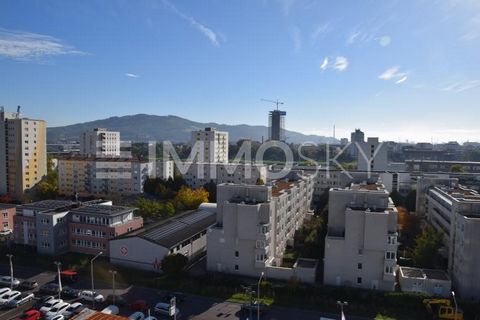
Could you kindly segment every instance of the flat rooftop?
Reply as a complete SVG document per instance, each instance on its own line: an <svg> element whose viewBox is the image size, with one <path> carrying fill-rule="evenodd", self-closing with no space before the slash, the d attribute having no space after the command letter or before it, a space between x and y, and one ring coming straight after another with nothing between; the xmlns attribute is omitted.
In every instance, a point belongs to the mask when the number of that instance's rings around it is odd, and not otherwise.
<svg viewBox="0 0 480 320"><path fill-rule="evenodd" d="M41 211L54 210L70 207L76 205L76 203L72 201L60 200L44 200L42 201L34 202L21 205L21 208Z"/></svg>
<svg viewBox="0 0 480 320"><path fill-rule="evenodd" d="M214 225L216 222L216 212L212 211L199 209L200 210L190 211L181 215L174 217L151 226L144 227L127 234L121 238L127 238L137 236L147 240L158 244L167 248L171 248Z"/></svg>
<svg viewBox="0 0 480 320"><path fill-rule="evenodd" d="M450 279L445 271L436 269L425 269L409 267L400 267L401 271L401 272L405 277L412 278L422 278L429 279L446 281L450 281Z"/></svg>
<svg viewBox="0 0 480 320"><path fill-rule="evenodd" d="M136 208L130 207L110 205L93 204L93 205L84 206L71 210L72 213L77 214L97 215L114 216L123 214L131 212L137 209Z"/></svg>
<svg viewBox="0 0 480 320"><path fill-rule="evenodd" d="M17 205L13 204L4 203L0 203L0 209L7 209L16 208Z"/></svg>

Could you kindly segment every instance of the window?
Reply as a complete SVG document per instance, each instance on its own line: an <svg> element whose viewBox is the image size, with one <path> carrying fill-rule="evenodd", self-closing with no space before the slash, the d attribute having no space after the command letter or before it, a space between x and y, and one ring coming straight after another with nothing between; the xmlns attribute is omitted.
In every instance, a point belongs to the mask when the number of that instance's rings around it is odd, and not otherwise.
<svg viewBox="0 0 480 320"><path fill-rule="evenodd" d="M239 257L239 251L235 251L235 257Z"/></svg>
<svg viewBox="0 0 480 320"><path fill-rule="evenodd" d="M362 263L358 263L357 266L357 267L360 271L363 267L363 264Z"/></svg>
<svg viewBox="0 0 480 320"><path fill-rule="evenodd" d="M396 236L388 236L388 244L396 244Z"/></svg>
<svg viewBox="0 0 480 320"><path fill-rule="evenodd" d="M389 260L395 260L396 258L396 253L394 252L387 251L386 254L386 259Z"/></svg>
<svg viewBox="0 0 480 320"><path fill-rule="evenodd" d="M389 266L386 266L385 269L385 273L388 274L393 274L393 267Z"/></svg>
<svg viewBox="0 0 480 320"><path fill-rule="evenodd" d="M239 270L239 266L237 265L235 265L235 270Z"/></svg>
<svg viewBox="0 0 480 320"><path fill-rule="evenodd" d="M362 277L357 277L357 284L362 284Z"/></svg>
<svg viewBox="0 0 480 320"><path fill-rule="evenodd" d="M256 243L256 248L265 248L265 241L257 240Z"/></svg>

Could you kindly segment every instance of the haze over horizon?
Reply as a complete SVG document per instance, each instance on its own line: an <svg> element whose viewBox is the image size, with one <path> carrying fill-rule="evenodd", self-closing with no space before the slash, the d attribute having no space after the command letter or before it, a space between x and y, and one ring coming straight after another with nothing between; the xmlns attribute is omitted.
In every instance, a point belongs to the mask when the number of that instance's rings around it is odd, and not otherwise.
<svg viewBox="0 0 480 320"><path fill-rule="evenodd" d="M268 125L268 111L275 107L260 98L279 99L285 102L282 109L287 111L286 129L303 133L332 136L335 123L337 138L348 137L355 128L360 128L369 136L379 136L382 140L428 142L464 141L480 141L480 130L477 119L480 94L480 2L471 0L427 1L404 2L391 0L381 1L349 2L346 10L345 2L298 0L273 0L205 3L169 0L125 2L84 1L80 2L50 1L34 2L22 0L0 3L0 105L13 112L19 104L27 117L45 119L49 126L60 126L117 116L137 114L174 115L194 121L231 124Z"/></svg>

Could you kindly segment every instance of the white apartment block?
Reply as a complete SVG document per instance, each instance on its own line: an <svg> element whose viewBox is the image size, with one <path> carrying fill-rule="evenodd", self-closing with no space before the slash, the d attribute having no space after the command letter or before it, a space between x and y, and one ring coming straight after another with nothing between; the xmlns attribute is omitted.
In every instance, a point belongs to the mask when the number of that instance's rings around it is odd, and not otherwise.
<svg viewBox="0 0 480 320"><path fill-rule="evenodd" d="M228 163L228 146L229 148L228 132L224 132L215 130L215 128L205 128L205 130L192 131L191 136L192 153L197 155L196 162L205 163Z"/></svg>
<svg viewBox="0 0 480 320"><path fill-rule="evenodd" d="M426 218L435 229L442 233L446 249L445 253L448 259L448 270L457 293L463 298L480 298L480 276L478 272L480 269L480 257L478 253L480 252L480 194L475 191L454 183L456 179L450 179L446 181L450 185L433 185L426 189L423 189L424 195L420 197L425 203L416 205L425 211ZM438 179L437 183L442 180Z"/></svg>
<svg viewBox="0 0 480 320"><path fill-rule="evenodd" d="M361 171L384 171L388 169L387 152L387 146L381 143L378 138L369 137L366 142L357 142L358 149L357 160L357 169Z"/></svg>
<svg viewBox="0 0 480 320"><path fill-rule="evenodd" d="M120 157L120 132L109 131L103 128L95 128L94 130L88 131L82 133L80 139L80 154L87 156L104 157Z"/></svg>
<svg viewBox="0 0 480 320"><path fill-rule="evenodd" d="M267 165L224 163L185 163L188 167L186 172L181 173L187 184L193 188L198 188L203 186L207 183L212 181L218 184L228 183L239 184L246 184L255 185L258 179L262 179L264 183L267 181Z"/></svg>
<svg viewBox="0 0 480 320"><path fill-rule="evenodd" d="M18 113L11 113L5 112L2 106L0 110L0 194L8 193L15 197L19 198L23 195L25 191L31 188L39 182L47 173L46 144L46 125L44 121L24 118Z"/></svg>
<svg viewBox="0 0 480 320"><path fill-rule="evenodd" d="M155 168L154 172L156 173L156 178L159 178L164 180L168 180L169 178L174 179L174 168L175 166L173 161L171 160L165 160L167 161L161 160L157 160L155 163Z"/></svg>
<svg viewBox="0 0 480 320"><path fill-rule="evenodd" d="M143 185L145 181L151 174L153 164L149 162L145 162L128 158L111 158L77 157L67 157L58 159L58 167L59 193L63 195L76 195L85 196L94 195L98 196L115 194L120 195L136 194L143 193Z"/></svg>
<svg viewBox="0 0 480 320"><path fill-rule="evenodd" d="M291 172L287 179L276 181L267 186L228 184L220 184L217 189L217 224L207 233L207 269L211 271L257 277L263 272L270 278L287 280L294 276L305 282L315 282L316 261L300 261L292 268L285 268L281 267L283 255L287 244L292 241L295 231L300 228L305 218L311 214L310 207L313 189L313 182L310 176L302 176L297 172Z"/></svg>
<svg viewBox="0 0 480 320"><path fill-rule="evenodd" d="M353 184L348 188L343 189L331 188L329 196L328 232L325 241L324 274L324 283L329 285L343 286L390 291L394 290L397 265L397 211L384 186L380 184Z"/></svg>

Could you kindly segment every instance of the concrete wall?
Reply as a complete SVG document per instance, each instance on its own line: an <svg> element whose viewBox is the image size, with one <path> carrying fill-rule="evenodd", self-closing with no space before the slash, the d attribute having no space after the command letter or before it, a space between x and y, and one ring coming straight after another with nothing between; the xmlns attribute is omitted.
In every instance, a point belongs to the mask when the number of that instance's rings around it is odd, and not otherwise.
<svg viewBox="0 0 480 320"><path fill-rule="evenodd" d="M123 238L110 241L109 255L111 263L116 265L149 271L160 272L161 270L161 263L164 257L169 254L169 249L144 239L137 237L132 237L130 238Z"/></svg>

